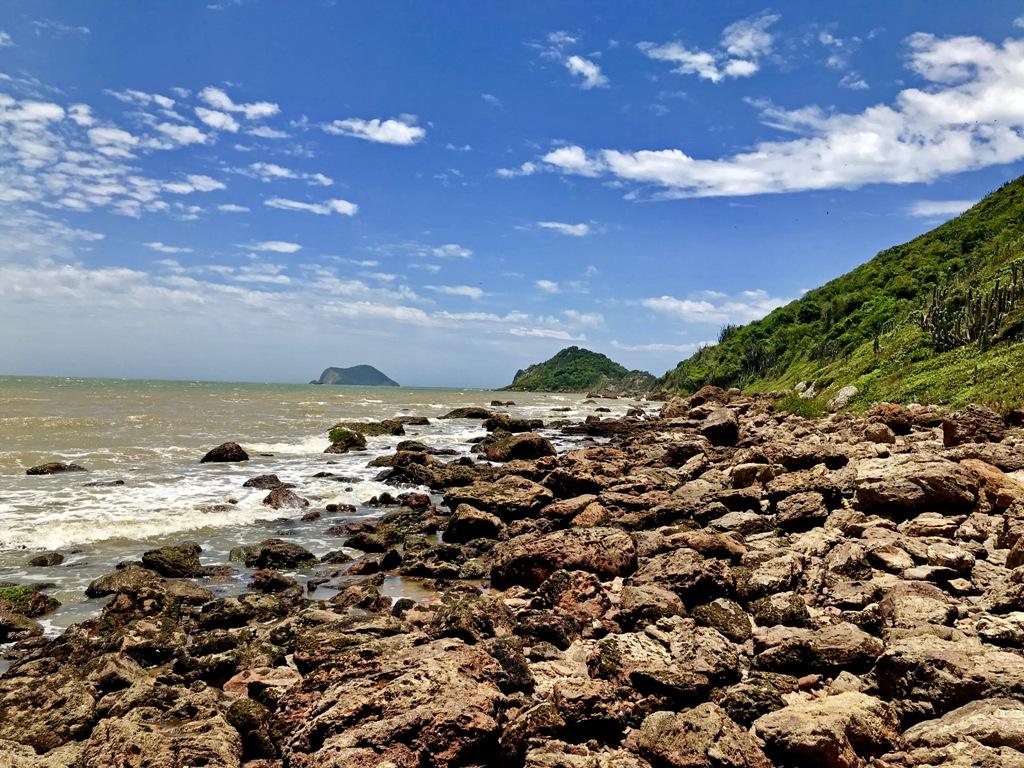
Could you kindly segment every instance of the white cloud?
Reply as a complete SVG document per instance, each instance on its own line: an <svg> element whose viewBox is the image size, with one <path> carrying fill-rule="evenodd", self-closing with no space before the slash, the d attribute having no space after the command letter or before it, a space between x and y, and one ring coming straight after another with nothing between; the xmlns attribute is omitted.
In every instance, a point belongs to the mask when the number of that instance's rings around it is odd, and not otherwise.
<svg viewBox="0 0 1024 768"><path fill-rule="evenodd" d="M602 164L597 160L590 158L580 146L565 146L549 152L542 158L543 162L565 172L585 176L597 176L602 170Z"/></svg>
<svg viewBox="0 0 1024 768"><path fill-rule="evenodd" d="M657 313L675 318L688 323L709 324L746 323L760 319L773 310L788 303L790 299L772 297L765 291L759 289L746 291L733 296L714 291L705 291L695 298L679 298L667 295L640 300L640 305Z"/></svg>
<svg viewBox="0 0 1024 768"><path fill-rule="evenodd" d="M186 181L168 182L163 185L163 189L174 194L190 194L196 192L208 192L226 189L225 184L209 176L197 174L191 174L186 176Z"/></svg>
<svg viewBox="0 0 1024 768"><path fill-rule="evenodd" d="M572 55L565 59L564 64L570 73L581 78L580 87L586 91L597 87L606 87L609 81L596 63L578 55Z"/></svg>
<svg viewBox="0 0 1024 768"><path fill-rule="evenodd" d="M287 132L267 126L257 126L246 129L245 134L259 138L272 139L282 139L291 136Z"/></svg>
<svg viewBox="0 0 1024 768"><path fill-rule="evenodd" d="M569 341L585 341L586 337L582 335L576 336L565 330L542 328L520 327L509 328L508 333L515 336L539 338L545 338Z"/></svg>
<svg viewBox="0 0 1024 768"><path fill-rule="evenodd" d="M534 174L539 168L538 164L528 161L523 163L517 168L499 168L496 173L501 177L506 178L512 178L522 176L528 176Z"/></svg>
<svg viewBox="0 0 1024 768"><path fill-rule="evenodd" d="M10 47L14 45L13 39L11 38L10 34L4 31L0 31L0 47Z"/></svg>
<svg viewBox="0 0 1024 768"><path fill-rule="evenodd" d="M156 126L156 130L179 145L183 146L193 144L205 144L209 141L209 136L205 134L194 126L190 125L183 125L167 123L162 123Z"/></svg>
<svg viewBox="0 0 1024 768"><path fill-rule="evenodd" d="M584 223L573 224L554 221L540 221L536 223L538 227L555 231L567 236L582 237L592 233L588 224Z"/></svg>
<svg viewBox="0 0 1024 768"><path fill-rule="evenodd" d="M275 103L268 102L236 103L221 89L210 86L205 88L199 93L199 97L212 108L224 112L235 112L242 113L248 119L259 119L273 116L279 113L279 106Z"/></svg>
<svg viewBox="0 0 1024 768"><path fill-rule="evenodd" d="M222 212L229 213L246 213L251 211L248 207L236 204L223 204L217 206L217 209Z"/></svg>
<svg viewBox="0 0 1024 768"><path fill-rule="evenodd" d="M553 294L561 292L561 286L556 282L545 279L540 279L535 281L535 286L541 290L547 293Z"/></svg>
<svg viewBox="0 0 1024 768"><path fill-rule="evenodd" d="M857 72L848 72L839 80L839 86L851 90L867 90L871 87Z"/></svg>
<svg viewBox="0 0 1024 768"><path fill-rule="evenodd" d="M496 96L492 94L488 93L484 93L480 96L485 102L494 107L502 107L503 105L502 101Z"/></svg>
<svg viewBox="0 0 1024 768"><path fill-rule="evenodd" d="M207 125L218 130L223 130L234 133L240 129L240 125L230 114L221 111L208 109L203 107L196 107L195 111L200 120Z"/></svg>
<svg viewBox="0 0 1024 768"><path fill-rule="evenodd" d="M679 149L626 151L611 149L588 152L579 146L565 146L541 159L547 169L585 176L609 174L621 181L661 186L660 197L735 196L839 188L855 188L872 183L910 183L930 181L951 174L1024 159L1024 41L1007 40L1000 47L975 37L938 38L918 33L909 39L909 66L928 83L927 89L908 88L900 92L893 105L878 104L856 113L830 112L815 106L786 111L760 101L761 117L767 125L799 135L792 139L761 142L748 151L712 159L698 159Z"/></svg>
<svg viewBox="0 0 1024 768"><path fill-rule="evenodd" d="M163 110L172 110L175 104L175 100L161 94L144 92L139 90L129 89L119 90L108 89L103 92L111 96L124 103L147 107L155 106Z"/></svg>
<svg viewBox="0 0 1024 768"><path fill-rule="evenodd" d="M957 216L972 207L977 201L973 200L920 200L912 204L907 211L910 216L928 218Z"/></svg>
<svg viewBox="0 0 1024 768"><path fill-rule="evenodd" d="M1024 15L1016 17L1013 21L1013 26L1019 28L1024 28Z"/></svg>
<svg viewBox="0 0 1024 768"><path fill-rule="evenodd" d="M688 47L677 41L659 45L651 42L641 42L637 47L651 59L675 64L673 71L679 74L694 75L717 84L728 78L748 77L760 70L759 60L771 53L775 37L767 30L781 18L775 14L763 13L732 23L723 30L719 48L710 50Z"/></svg>
<svg viewBox="0 0 1024 768"><path fill-rule="evenodd" d="M455 243L454 242L431 248L431 253L435 256L442 258L471 258L474 252L470 249Z"/></svg>
<svg viewBox="0 0 1024 768"><path fill-rule="evenodd" d="M482 298L484 294L483 290L477 287L464 285L428 285L426 288L435 292L447 295L466 297L475 300Z"/></svg>
<svg viewBox="0 0 1024 768"><path fill-rule="evenodd" d="M236 169L238 173L257 178L265 183L281 179L301 179L312 185L331 186L335 182L331 178L321 173L312 173L298 172L274 163L260 162L253 162L245 169Z"/></svg>
<svg viewBox="0 0 1024 768"><path fill-rule="evenodd" d="M358 205L342 199L333 199L327 200L322 203L308 203L282 198L271 198L264 201L265 206L278 209L309 212L319 215L327 215L335 213L347 216L354 216L358 210Z"/></svg>
<svg viewBox="0 0 1024 768"><path fill-rule="evenodd" d="M298 252L303 247L296 243L281 241L265 241L243 246L242 247L255 251L283 253L289 254Z"/></svg>
<svg viewBox="0 0 1024 768"><path fill-rule="evenodd" d="M192 253L192 248L171 246L158 241L143 243L144 246L152 250L162 253L170 254L187 253Z"/></svg>
<svg viewBox="0 0 1024 768"><path fill-rule="evenodd" d="M397 145L414 145L426 135L426 130L415 124L415 119L410 116L403 116L397 119L389 119L383 120L376 118L368 120L357 118L337 120L322 126L323 130L330 134L353 137L373 142Z"/></svg>

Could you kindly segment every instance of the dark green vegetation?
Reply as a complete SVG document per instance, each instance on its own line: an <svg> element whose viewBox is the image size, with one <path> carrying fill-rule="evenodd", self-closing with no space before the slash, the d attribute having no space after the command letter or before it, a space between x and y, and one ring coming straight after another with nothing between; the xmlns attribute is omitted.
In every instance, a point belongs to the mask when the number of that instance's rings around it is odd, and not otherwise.
<svg viewBox="0 0 1024 768"><path fill-rule="evenodd" d="M907 243L885 250L863 265L751 324L723 328L718 345L703 348L664 376L661 383L669 390L692 391L707 383L757 390L788 389L801 380L813 383L820 396L852 384L859 389L854 405L882 400L961 404L973 401L1005 407L1019 405L1024 395L1024 302L1020 301L1024 276L1024 176L1003 186L960 216Z"/></svg>
<svg viewBox="0 0 1024 768"><path fill-rule="evenodd" d="M374 367L367 365L359 365L348 368L329 367L324 370L319 379L311 382L313 384L337 385L372 386L400 386L399 384Z"/></svg>
<svg viewBox="0 0 1024 768"><path fill-rule="evenodd" d="M517 372L511 385L502 388L508 390L531 391L584 391L610 389L618 391L644 391L650 389L657 379L645 371L631 371L602 354L572 346L562 350L545 362L533 365Z"/></svg>

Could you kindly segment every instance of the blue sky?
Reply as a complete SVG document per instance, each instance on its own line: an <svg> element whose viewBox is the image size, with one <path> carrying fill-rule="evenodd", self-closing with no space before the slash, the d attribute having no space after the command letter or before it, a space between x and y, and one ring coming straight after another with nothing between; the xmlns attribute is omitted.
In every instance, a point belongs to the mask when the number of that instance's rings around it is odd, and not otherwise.
<svg viewBox="0 0 1024 768"><path fill-rule="evenodd" d="M1024 3L687 3L273 2L266 0L160 3L102 1L83 3L4 0L0 17L0 373L305 381L328 365L373 364L405 384L484 386L506 384L517 369L575 342L660 375L731 322L746 322L948 218L1020 172L1024 146Z"/></svg>

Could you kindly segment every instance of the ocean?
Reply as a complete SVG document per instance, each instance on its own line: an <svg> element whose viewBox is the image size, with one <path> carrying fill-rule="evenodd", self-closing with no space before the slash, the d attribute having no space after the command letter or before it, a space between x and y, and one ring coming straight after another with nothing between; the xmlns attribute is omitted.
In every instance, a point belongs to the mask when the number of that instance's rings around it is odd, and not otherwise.
<svg viewBox="0 0 1024 768"><path fill-rule="evenodd" d="M629 399L586 401L585 395L445 389L16 377L0 377L0 582L41 584L64 605L43 621L52 634L100 609L104 601L87 601L83 592L91 580L112 570L118 562L138 558L146 549L188 541L200 543L204 565L226 564L230 548L276 536L300 543L318 555L340 548L340 539L324 534L329 526L381 512L364 505L372 496L397 490L374 479L381 470L366 466L372 458L392 452L399 440L415 439L470 456L470 440L485 434L480 421L437 419L456 406L488 406L493 399L513 400L516 406L500 409L513 415L547 420L621 415L637 402ZM369 437L367 451L342 455L324 455L329 427L341 420L376 420L403 415L428 416L429 426L407 426L405 437ZM302 510L275 510L261 503L267 492L241 487L247 478L273 472L311 502L310 511L332 503L356 505L355 515L327 515L316 521L301 521ZM252 457L247 463L199 464L206 450L228 440L240 443ZM49 476L25 476L26 468L48 461L74 461L90 471ZM31 555L55 549L67 558L56 567L27 567ZM250 574L241 566L236 578L210 587L221 593L242 590ZM560 451L573 448L580 440L545 431ZM396 596L415 589L391 578L385 588ZM314 478L325 471L334 477Z"/></svg>

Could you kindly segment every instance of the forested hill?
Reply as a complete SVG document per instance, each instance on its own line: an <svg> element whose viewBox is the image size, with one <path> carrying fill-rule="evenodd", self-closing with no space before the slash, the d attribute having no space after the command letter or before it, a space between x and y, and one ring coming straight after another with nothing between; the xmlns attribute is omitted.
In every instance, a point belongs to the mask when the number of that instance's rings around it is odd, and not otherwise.
<svg viewBox="0 0 1024 768"><path fill-rule="evenodd" d="M1024 290L1024 176L1003 186L960 216L907 243L883 251L863 265L749 325L723 327L718 344L704 348L666 374L660 383L669 390L692 391L707 383L760 390L789 388L804 380L824 396L849 384L858 388L855 404L883 400L962 404L968 401L1010 405L1024 397Z"/></svg>
<svg viewBox="0 0 1024 768"><path fill-rule="evenodd" d="M575 346L571 346L560 351L548 360L517 372L511 384L503 388L507 390L536 391L585 391L611 389L617 391L635 392L649 390L656 380L654 376L644 371L631 371L602 354Z"/></svg>

